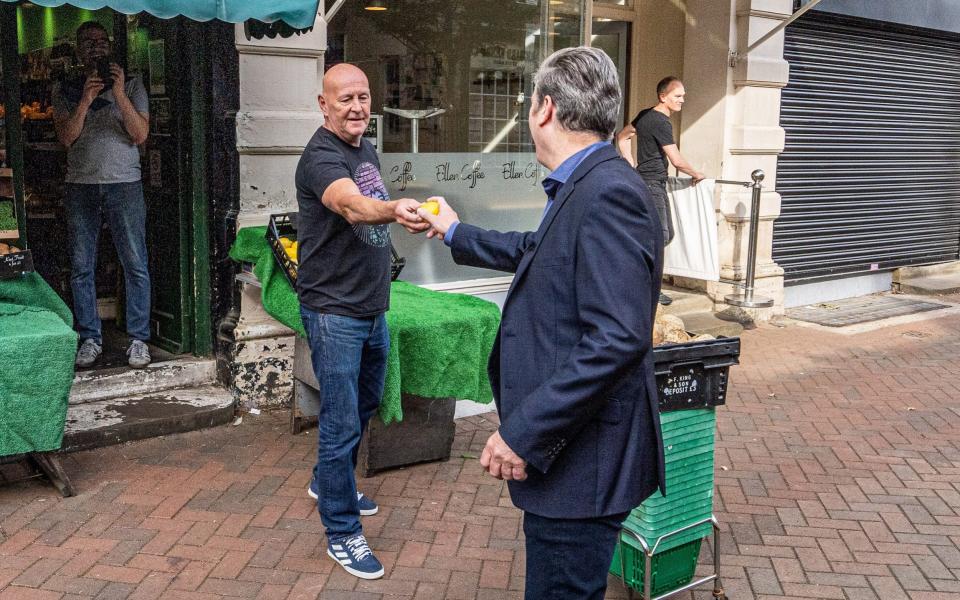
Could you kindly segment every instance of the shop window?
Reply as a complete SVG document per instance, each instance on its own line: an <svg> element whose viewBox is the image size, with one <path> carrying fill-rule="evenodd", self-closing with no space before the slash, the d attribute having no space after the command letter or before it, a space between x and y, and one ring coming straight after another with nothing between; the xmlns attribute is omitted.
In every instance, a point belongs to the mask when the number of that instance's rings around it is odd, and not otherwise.
<svg viewBox="0 0 960 600"><path fill-rule="evenodd" d="M546 172L537 164L527 122L533 76L542 59L553 50L581 44L581 0L360 0L346 3L329 25L325 67L348 61L366 71L371 86L373 119L369 135L381 154L381 164L392 198L411 197L424 201L428 195L443 195L465 221L492 228L513 230L536 229L546 201L540 183ZM394 244L408 261L402 277L416 283L436 283L484 278L503 274L454 265L446 247L422 236L413 237L396 227L393 234Z"/></svg>

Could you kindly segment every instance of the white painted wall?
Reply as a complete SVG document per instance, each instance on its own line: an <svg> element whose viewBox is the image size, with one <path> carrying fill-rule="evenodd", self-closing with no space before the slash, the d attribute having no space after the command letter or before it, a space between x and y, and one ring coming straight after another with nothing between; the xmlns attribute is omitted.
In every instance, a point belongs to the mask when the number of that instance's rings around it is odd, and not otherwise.
<svg viewBox="0 0 960 600"><path fill-rule="evenodd" d="M240 164L240 209L238 227L265 225L270 214L296 210L294 175L297 163L305 145L322 122L317 100L322 78L322 60L326 45L326 30L324 20L318 17L313 30L306 34L257 40L248 38L242 24L235 27L235 42L239 54L240 104L237 120L237 140ZM235 333L236 341L232 365L232 378L243 405L251 407L278 405L289 401L292 390L293 333L273 319L262 309L259 287L245 284L241 299L241 313Z"/></svg>

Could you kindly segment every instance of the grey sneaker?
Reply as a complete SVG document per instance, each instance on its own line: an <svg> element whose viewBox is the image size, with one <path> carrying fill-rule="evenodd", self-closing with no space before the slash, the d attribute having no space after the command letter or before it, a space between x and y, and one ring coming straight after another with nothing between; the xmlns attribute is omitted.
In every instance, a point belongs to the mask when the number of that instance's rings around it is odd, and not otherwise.
<svg viewBox="0 0 960 600"><path fill-rule="evenodd" d="M149 365L151 361L151 356L147 344L140 340L133 340L130 345L127 351L128 361L129 366L133 368L143 368Z"/></svg>
<svg viewBox="0 0 960 600"><path fill-rule="evenodd" d="M84 368L92 366L102 353L102 345L93 339L85 339L81 344L76 355L75 364L78 367Z"/></svg>

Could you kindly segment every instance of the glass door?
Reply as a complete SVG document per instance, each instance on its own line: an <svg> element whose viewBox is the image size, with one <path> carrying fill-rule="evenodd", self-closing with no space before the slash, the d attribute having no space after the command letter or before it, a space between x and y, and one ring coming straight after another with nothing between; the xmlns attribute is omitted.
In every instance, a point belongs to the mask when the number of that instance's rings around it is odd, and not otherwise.
<svg viewBox="0 0 960 600"><path fill-rule="evenodd" d="M630 66L629 61L630 54L629 49L631 23L624 21L615 21L607 19L594 19L592 25L591 46L604 50L610 57L616 65L621 86L623 101L621 105L618 123L624 123L624 108L629 105L628 99Z"/></svg>
<svg viewBox="0 0 960 600"><path fill-rule="evenodd" d="M546 172L538 165L527 121L534 74L544 58L554 50L582 44L583 0L387 0L380 2L347 2L329 26L325 66L348 62L365 71L371 85L373 121L371 136L378 141L382 176L391 196L423 199L432 195L443 195L465 220L496 229L535 229L543 213L544 197L540 181ZM454 264L447 249L420 236L410 236L395 229L393 244L408 261L402 278L420 285L502 277L502 273Z"/></svg>
<svg viewBox="0 0 960 600"><path fill-rule="evenodd" d="M151 316L154 344L173 354L192 352L194 310L191 293L191 269L195 264L204 269L206 262L191 260L192 180L191 148L192 136L190 46L186 41L191 25L183 18L164 20L142 13L127 18L128 59L132 71L141 77L149 96L150 132L143 150L142 166L144 195L147 207L147 246L152 283Z"/></svg>

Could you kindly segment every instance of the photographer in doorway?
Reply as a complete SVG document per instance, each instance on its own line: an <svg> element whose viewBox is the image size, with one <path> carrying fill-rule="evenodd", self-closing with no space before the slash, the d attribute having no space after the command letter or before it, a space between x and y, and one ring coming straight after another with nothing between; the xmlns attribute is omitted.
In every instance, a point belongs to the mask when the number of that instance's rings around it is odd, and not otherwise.
<svg viewBox="0 0 960 600"><path fill-rule="evenodd" d="M139 146L145 142L149 133L148 96L140 78L127 79L123 69L110 59L111 45L107 30L94 20L81 24L76 33L77 55L84 73L79 80L62 82L53 92L54 120L58 139L67 149L65 204L71 251L73 306L81 342L75 359L78 367L91 367L102 353L102 327L97 308L95 273L98 240L103 221L107 222L124 272L126 295L126 324L130 342L127 352L129 366L136 368L146 367L152 361L148 347L151 289L145 238L146 213L141 180Z"/></svg>

